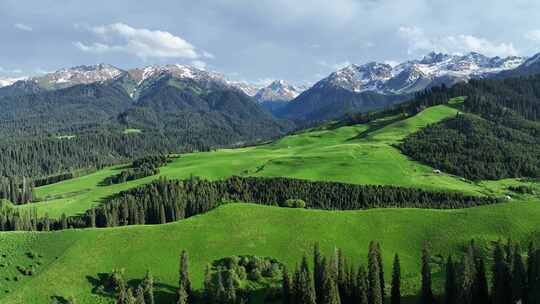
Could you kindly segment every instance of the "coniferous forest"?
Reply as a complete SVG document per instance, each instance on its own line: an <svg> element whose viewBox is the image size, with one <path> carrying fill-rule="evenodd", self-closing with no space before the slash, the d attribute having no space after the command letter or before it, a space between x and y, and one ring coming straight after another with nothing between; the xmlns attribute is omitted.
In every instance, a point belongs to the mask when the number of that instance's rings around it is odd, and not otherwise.
<svg viewBox="0 0 540 304"><path fill-rule="evenodd" d="M203 289L194 290L190 277L188 252L184 250L180 253L177 289L170 303L191 303L224 304L249 303L251 297L262 292L265 303L299 304L337 304L341 303L360 304L407 303L411 297L419 304L460 304L465 303L484 304L537 303L540 287L540 251L531 242L525 250L518 243L497 241L492 243L488 250L479 248L472 239L462 252L444 256L430 252L426 246L422 251L419 262L419 287L415 295L406 295L401 291L403 272L411 270L401 268L399 253L394 253L390 273L385 275L381 244L371 241L366 257L350 257L338 248L330 255L323 254L318 244L314 245L311 255L305 254L296 267L290 270L277 260L270 257L246 256L230 256L215 261L207 266L204 275ZM124 269L117 269L101 277L98 288L100 292L114 296L118 304L134 303L138 304L155 303L154 280L150 269L138 284L129 284L124 280ZM435 281L433 268L442 258L441 277Z"/></svg>
<svg viewBox="0 0 540 304"><path fill-rule="evenodd" d="M36 230L43 231L93 227L110 227L146 224L162 224L183 219L206 212L228 202L245 202L286 207L331 210L356 210L372 208L404 207L413 208L454 209L493 204L504 203L504 199L495 197L467 195L455 192L435 192L403 187L358 185L329 182L315 182L304 180L283 178L233 177L224 180L210 181L194 177L188 180L168 180L163 178L146 185L118 193L99 206L91 209L80 215L68 217L64 215L58 219L44 218L37 217L37 213L24 211L5 205L0 209L0 230L6 231L15 230Z"/></svg>

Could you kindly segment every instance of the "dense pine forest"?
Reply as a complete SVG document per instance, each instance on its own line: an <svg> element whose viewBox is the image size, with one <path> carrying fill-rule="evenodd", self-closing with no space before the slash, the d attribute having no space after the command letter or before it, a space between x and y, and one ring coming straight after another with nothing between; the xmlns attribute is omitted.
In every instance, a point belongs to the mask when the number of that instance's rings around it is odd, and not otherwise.
<svg viewBox="0 0 540 304"><path fill-rule="evenodd" d="M389 186L356 185L331 182L315 182L304 180L283 178L233 177L223 180L211 181L195 178L180 181L160 179L149 184L125 191L112 196L98 207L88 210L85 214L69 217L63 216L59 219L38 218L35 212L24 212L6 205L0 210L0 230L39 230L43 231L91 227L109 227L144 224L161 224L179 220L204 213L228 202L248 202L257 204L330 210L355 210L371 208L401 207L445 209L462 208L505 202L502 198L466 195L454 192L434 192L418 189Z"/></svg>
<svg viewBox="0 0 540 304"><path fill-rule="evenodd" d="M466 97L463 103L453 105L468 114L458 116L428 127L408 137L399 147L403 153L414 159L447 172L475 180L517 177L538 177L540 173L540 165L538 158L540 147L539 137L540 133L540 76L500 79L475 79L465 83L459 83L450 88L443 86L430 89L418 94L413 100L376 113L363 113L346 116L337 126L371 122L382 117L397 115L400 120L420 112L427 107L448 103L453 98L462 96Z"/></svg>
<svg viewBox="0 0 540 304"><path fill-rule="evenodd" d="M75 86L51 91L35 88L0 88L0 106L3 110L0 116L0 176L23 176L42 179L51 175L68 174L79 169L100 168L107 165L123 163L148 155L205 151L214 147L237 146L269 139L282 135L294 127L290 122L276 120L249 97L241 92L221 87L206 88L196 82L165 77L148 90L136 100L132 99L121 84L116 81Z"/></svg>
<svg viewBox="0 0 540 304"><path fill-rule="evenodd" d="M179 254L178 283L173 303L182 304L196 303L217 304L249 303L254 294L263 294L265 303L299 304L335 304L346 303L365 304L402 303L405 299L401 289L403 271L398 253L394 255L389 283L386 279L380 243L371 241L366 258L348 258L342 250L336 249L332 255L325 256L316 243L310 258L306 253L292 271L275 259L268 257L246 256L233 256L214 261L206 267L202 290L194 290L190 278L188 253L184 250ZM422 250L420 265L420 286L415 297L418 304L461 304L466 303L485 304L537 303L540 295L540 251L531 243L524 252L518 243L497 241L487 250L479 248L473 240L461 251L449 256L432 255L427 247ZM109 274L102 276L95 289L100 293L114 297L118 304L140 304L155 303L154 279L150 271L136 284L127 282L124 278L124 269L115 269ZM443 283L440 289L434 287L432 266L442 263ZM67 303L74 303L75 299L67 299Z"/></svg>

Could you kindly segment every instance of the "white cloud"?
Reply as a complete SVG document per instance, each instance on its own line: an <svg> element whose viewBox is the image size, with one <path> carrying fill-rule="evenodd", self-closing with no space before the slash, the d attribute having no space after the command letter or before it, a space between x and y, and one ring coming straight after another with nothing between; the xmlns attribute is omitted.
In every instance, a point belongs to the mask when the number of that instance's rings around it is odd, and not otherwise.
<svg viewBox="0 0 540 304"><path fill-rule="evenodd" d="M14 27L19 30L31 32L29 31L33 31L33 28L31 26L24 24L20 23L16 23L15 25L14 23Z"/></svg>
<svg viewBox="0 0 540 304"><path fill-rule="evenodd" d="M113 24L92 27L88 28L103 41L87 43L78 41L73 44L81 50L87 52L99 53L122 52L132 54L144 59L147 58L180 58L196 60L202 57L207 58L213 58L213 55L204 51L199 52L194 46L185 40L166 31L152 30L142 28L138 29L122 23L115 23Z"/></svg>
<svg viewBox="0 0 540 304"><path fill-rule="evenodd" d="M432 51L449 53L454 54L462 54L468 52L477 52L489 56L513 56L519 53L512 43L499 42L499 43L488 40L484 38L475 36L462 34L437 37L431 37L426 34L422 28L416 27L409 27L403 26L398 29L398 35L408 43L408 53L411 54L418 52Z"/></svg>
<svg viewBox="0 0 540 304"><path fill-rule="evenodd" d="M532 30L525 33L525 38L532 41L539 42L540 42L540 30Z"/></svg>

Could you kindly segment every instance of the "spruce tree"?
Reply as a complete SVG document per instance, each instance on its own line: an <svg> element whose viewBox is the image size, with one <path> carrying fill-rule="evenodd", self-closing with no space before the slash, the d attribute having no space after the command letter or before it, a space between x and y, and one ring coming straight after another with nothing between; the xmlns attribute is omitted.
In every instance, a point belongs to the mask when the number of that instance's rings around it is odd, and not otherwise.
<svg viewBox="0 0 540 304"><path fill-rule="evenodd" d="M159 216L160 224L164 224L168 221L166 221L166 216L165 209L163 204L161 204L159 208Z"/></svg>
<svg viewBox="0 0 540 304"><path fill-rule="evenodd" d="M192 295L191 284L189 277L188 266L189 261L188 254L186 250L182 250L181 255L180 253L179 275L179 289L185 289L185 291L188 295L188 299ZM189 299L188 302L190 301Z"/></svg>
<svg viewBox="0 0 540 304"><path fill-rule="evenodd" d="M520 302L518 301L523 301L525 295L526 281L526 272L522 257L520 251L519 245L515 245L514 248L512 274L511 278L512 280L512 299L513 303Z"/></svg>
<svg viewBox="0 0 540 304"><path fill-rule="evenodd" d="M368 258L368 299L370 304L382 304L383 302L381 287L380 273L378 256L374 242L370 243L370 248Z"/></svg>
<svg viewBox="0 0 540 304"><path fill-rule="evenodd" d="M465 254L462 258L458 268L457 274L458 290L458 302L461 304L471 304L472 298L472 289L474 277L474 262L469 254Z"/></svg>
<svg viewBox="0 0 540 304"><path fill-rule="evenodd" d="M322 261L323 257L321 255L320 250L319 243L315 243L313 252L314 266L313 272L314 274L314 285L317 301L320 304L321 294L322 289L323 291L323 276Z"/></svg>
<svg viewBox="0 0 540 304"><path fill-rule="evenodd" d="M532 242L528 246L527 267L527 282L526 295L526 299L525 303L528 304L535 303L534 300L537 296L536 291L540 290L540 286L539 281L540 273L538 267L539 266L538 261L538 253L534 246Z"/></svg>
<svg viewBox="0 0 540 304"><path fill-rule="evenodd" d="M204 296L207 304L208 303L214 303L215 298L213 297L214 293L214 289L212 278L211 269L210 265L207 264L206 269L205 267L204 281L203 286L204 284Z"/></svg>
<svg viewBox="0 0 540 304"><path fill-rule="evenodd" d="M146 304L145 298L144 295L144 291L142 287L143 286L139 286L136 290L135 297L135 304Z"/></svg>
<svg viewBox="0 0 540 304"><path fill-rule="evenodd" d="M316 298L313 281L312 277L310 273L306 255L304 255L302 261L300 268L299 277L299 287L298 302L296 303L303 304L316 304Z"/></svg>
<svg viewBox="0 0 540 304"><path fill-rule="evenodd" d="M401 271L399 258L398 254L395 254L393 263L392 272L391 300L391 304L400 304L401 302Z"/></svg>
<svg viewBox="0 0 540 304"><path fill-rule="evenodd" d="M477 304L489 304L490 302L489 298L488 283L486 275L486 269L485 264L483 258L479 257L476 259L475 266L476 267L472 298L472 303Z"/></svg>
<svg viewBox="0 0 540 304"><path fill-rule="evenodd" d="M429 254L427 248L423 248L422 255L421 285L420 300L420 304L433 304L434 300L432 289L431 270L429 259Z"/></svg>
<svg viewBox="0 0 540 304"><path fill-rule="evenodd" d="M336 280L335 281L335 276L330 273L327 273L324 277L324 291L322 295L321 304L340 304L341 302L339 293ZM331 270L327 270L327 272L331 272Z"/></svg>
<svg viewBox="0 0 540 304"><path fill-rule="evenodd" d="M155 303L154 299L153 288L153 283L154 285L152 274L148 270L145 275L145 276L141 282L140 287L142 290L144 297L144 299L146 304L153 304Z"/></svg>
<svg viewBox="0 0 540 304"><path fill-rule="evenodd" d="M284 267L282 271L282 303L285 304L293 304L292 301L292 289L290 277L286 267Z"/></svg>
<svg viewBox="0 0 540 304"><path fill-rule="evenodd" d="M458 299L458 291L456 274L455 267L454 263L451 256L449 256L446 263L446 273L445 286L444 295L445 301L444 299L444 304L458 304L457 297Z"/></svg>
<svg viewBox="0 0 540 304"><path fill-rule="evenodd" d="M506 304L511 303L511 294L510 273L509 268L507 264L507 257L505 256L505 252L502 245L498 241L494 248L493 255L493 271L492 304Z"/></svg>
<svg viewBox="0 0 540 304"><path fill-rule="evenodd" d="M382 252L380 244L377 241L376 246L377 259L379 271L379 276L381 292L381 298L384 303L384 300L386 296L385 286L384 273L383 260L382 256Z"/></svg>
<svg viewBox="0 0 540 304"><path fill-rule="evenodd" d="M355 285L354 297L355 303L360 304L368 304L368 287L366 271L363 265L360 265L357 274Z"/></svg>

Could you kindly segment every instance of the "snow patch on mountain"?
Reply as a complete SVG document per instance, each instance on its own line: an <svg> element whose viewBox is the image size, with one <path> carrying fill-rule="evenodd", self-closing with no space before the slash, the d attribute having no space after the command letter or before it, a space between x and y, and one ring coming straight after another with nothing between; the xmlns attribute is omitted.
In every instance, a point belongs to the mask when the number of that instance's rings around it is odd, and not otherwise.
<svg viewBox="0 0 540 304"><path fill-rule="evenodd" d="M123 74L123 71L111 65L105 64L98 64L89 66L85 65L69 68L60 69L52 73L49 73L42 76L34 77L30 79L37 82L42 86L48 88L52 88L65 87L80 84L87 84L106 81L116 78Z"/></svg>
<svg viewBox="0 0 540 304"><path fill-rule="evenodd" d="M12 78L0 79L0 88L3 87L10 86L14 84L14 83L18 81L22 81L27 79L27 77L21 77L17 78Z"/></svg>
<svg viewBox="0 0 540 304"><path fill-rule="evenodd" d="M350 65L331 74L314 86L319 88L328 86L341 88L354 92L362 92L371 91L383 94L394 94L409 93L424 89L442 79L449 83L453 83L461 81L466 81L472 78L482 78L506 70L514 69L525 62L526 58L513 56L504 58L496 57L487 57L481 54L472 52L465 55L451 55L432 52L420 59L407 61L393 67L388 64L373 62L362 65Z"/></svg>
<svg viewBox="0 0 540 304"><path fill-rule="evenodd" d="M260 102L284 101L288 101L292 100L302 93L307 88L299 86L294 86L282 80L276 80L269 85L265 87L260 89L255 95L255 99Z"/></svg>

